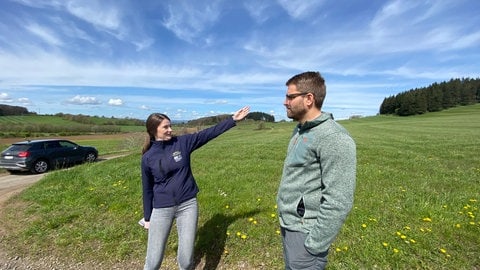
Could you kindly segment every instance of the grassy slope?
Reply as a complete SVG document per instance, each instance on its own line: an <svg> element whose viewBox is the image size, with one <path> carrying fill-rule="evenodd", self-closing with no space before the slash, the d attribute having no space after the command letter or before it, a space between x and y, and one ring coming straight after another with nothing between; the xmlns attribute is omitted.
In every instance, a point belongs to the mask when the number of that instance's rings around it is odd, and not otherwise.
<svg viewBox="0 0 480 270"><path fill-rule="evenodd" d="M480 266L480 221L478 217L480 186L480 105L455 108L447 111L406 118L383 116L352 120L342 122L356 140L358 149L358 169L355 207L330 251L330 269L356 269L360 268L401 269L419 268L430 269L470 269ZM145 253L146 233L135 223L141 216L141 194L139 167L139 153L116 160L84 165L65 171L54 172L9 202L1 221L8 231L5 244L13 248L17 254L41 255L47 252L61 257L69 253L69 259L110 263L117 261L134 261L141 265ZM275 206L275 197L287 143L294 124L289 123L266 124L268 129L256 130L255 124L240 125L194 153L193 169L201 190L199 198L201 208L196 254L209 266L224 265L226 269L236 269L245 264L250 269L280 269L282 265L281 248ZM166 264L173 265L176 245L176 233L173 229Z"/></svg>
<svg viewBox="0 0 480 270"><path fill-rule="evenodd" d="M0 124L21 125L29 124L36 125L64 126L74 127L79 126L86 126L86 124L82 124L74 121L68 120L58 116L48 115L24 115L20 116L0 116ZM122 132L135 132L144 130L144 126L119 126ZM93 117L89 119L94 122L95 125L103 125L111 119L105 118L97 118Z"/></svg>

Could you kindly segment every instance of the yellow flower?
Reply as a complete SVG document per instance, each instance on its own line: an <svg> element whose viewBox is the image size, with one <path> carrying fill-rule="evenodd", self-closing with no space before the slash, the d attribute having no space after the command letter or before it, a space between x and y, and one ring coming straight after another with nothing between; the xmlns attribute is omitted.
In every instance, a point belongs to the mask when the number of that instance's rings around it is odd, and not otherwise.
<svg viewBox="0 0 480 270"><path fill-rule="evenodd" d="M280 234L281 233L280 230L276 230L276 234Z"/></svg>
<svg viewBox="0 0 480 270"><path fill-rule="evenodd" d="M224 254L229 254L229 251L225 249L224 252Z"/></svg>
<svg viewBox="0 0 480 270"><path fill-rule="evenodd" d="M250 222L252 222L254 220L251 216L248 220Z"/></svg>
<svg viewBox="0 0 480 270"><path fill-rule="evenodd" d="M446 249L442 248L440 248L440 252L444 254L448 253L447 252Z"/></svg>
<svg viewBox="0 0 480 270"><path fill-rule="evenodd" d="M237 232L236 234L239 238L241 236L241 232Z"/></svg>
<svg viewBox="0 0 480 270"><path fill-rule="evenodd" d="M457 223L455 226L456 228L460 228L461 226L461 224Z"/></svg>
<svg viewBox="0 0 480 270"><path fill-rule="evenodd" d="M398 253L400 251L396 248L394 248L393 251L394 253Z"/></svg>
<svg viewBox="0 0 480 270"><path fill-rule="evenodd" d="M366 228L368 226L366 224L362 224L362 228Z"/></svg>
<svg viewBox="0 0 480 270"><path fill-rule="evenodd" d="M335 251L337 252L341 252L341 249L337 247Z"/></svg>
<svg viewBox="0 0 480 270"><path fill-rule="evenodd" d="M246 236L248 235L245 234L241 235L242 240L243 239L246 239L248 237Z"/></svg>
<svg viewBox="0 0 480 270"><path fill-rule="evenodd" d="M225 208L228 209L229 207L229 205L226 205Z"/></svg>
<svg viewBox="0 0 480 270"><path fill-rule="evenodd" d="M271 215L272 218L275 218L276 216L275 212L274 214L273 212Z"/></svg>
<svg viewBox="0 0 480 270"><path fill-rule="evenodd" d="M381 244L385 247L388 247L390 245L388 243L384 242Z"/></svg>
<svg viewBox="0 0 480 270"><path fill-rule="evenodd" d="M432 220L432 219L428 217L424 217L426 218L423 218L423 221L427 222L431 222Z"/></svg>
<svg viewBox="0 0 480 270"><path fill-rule="evenodd" d="M416 244L416 240L412 239L410 239L410 242L414 244L415 242Z"/></svg>
<svg viewBox="0 0 480 270"><path fill-rule="evenodd" d="M255 220L254 219L253 224L257 224L257 221Z"/></svg>

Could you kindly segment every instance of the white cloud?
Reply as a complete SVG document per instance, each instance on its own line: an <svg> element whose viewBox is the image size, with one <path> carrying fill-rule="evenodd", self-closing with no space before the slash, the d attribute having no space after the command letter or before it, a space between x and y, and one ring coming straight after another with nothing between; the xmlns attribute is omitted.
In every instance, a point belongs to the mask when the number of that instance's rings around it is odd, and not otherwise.
<svg viewBox="0 0 480 270"><path fill-rule="evenodd" d="M28 99L30 98L18 98L17 101L22 104L24 105L28 105L32 104L30 100Z"/></svg>
<svg viewBox="0 0 480 270"><path fill-rule="evenodd" d="M57 36L52 30L34 23L33 24L27 25L26 28L27 30L41 39L45 42L52 46L62 46L63 44L62 40L59 38Z"/></svg>
<svg viewBox="0 0 480 270"><path fill-rule="evenodd" d="M121 20L122 20L120 12L115 6L109 5L101 5L105 2L101 1L70 1L66 3L66 8L70 13L78 18L83 20L89 23L98 28L103 29L118 31L121 25Z"/></svg>
<svg viewBox="0 0 480 270"><path fill-rule="evenodd" d="M217 1L212 1L197 3L199 2L190 2L176 1L175 3L168 6L168 17L163 22L163 26L173 32L178 38L191 43L196 38L207 28L211 26L218 19L221 10Z"/></svg>
<svg viewBox="0 0 480 270"><path fill-rule="evenodd" d="M72 104L81 105L97 105L102 103L94 97L84 96L77 95L71 99L68 100L68 103Z"/></svg>
<svg viewBox="0 0 480 270"><path fill-rule="evenodd" d="M245 1L243 4L245 8L248 12L251 17L258 23L260 24L268 20L270 15L266 10L270 7L270 3L266 1L263 1L251 0L249 1Z"/></svg>
<svg viewBox="0 0 480 270"><path fill-rule="evenodd" d="M302 20L307 18L313 14L317 14L319 6L322 6L325 1L323 0L312 1L296 0L278 0L279 5L293 18L298 20Z"/></svg>
<svg viewBox="0 0 480 270"><path fill-rule="evenodd" d="M14 101L9 97L10 96L6 93L0 93L0 102L2 102L9 103Z"/></svg>
<svg viewBox="0 0 480 270"><path fill-rule="evenodd" d="M123 100L119 99L110 99L108 102L109 105L116 106L122 106L123 104Z"/></svg>

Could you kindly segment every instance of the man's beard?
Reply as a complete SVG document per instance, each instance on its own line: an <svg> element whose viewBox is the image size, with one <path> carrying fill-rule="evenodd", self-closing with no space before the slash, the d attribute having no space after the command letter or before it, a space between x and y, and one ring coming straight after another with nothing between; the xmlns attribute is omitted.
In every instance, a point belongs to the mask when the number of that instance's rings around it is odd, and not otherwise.
<svg viewBox="0 0 480 270"><path fill-rule="evenodd" d="M287 107L287 117L293 120L298 121L306 114L306 110L302 107L298 106L295 108L291 107L288 109Z"/></svg>

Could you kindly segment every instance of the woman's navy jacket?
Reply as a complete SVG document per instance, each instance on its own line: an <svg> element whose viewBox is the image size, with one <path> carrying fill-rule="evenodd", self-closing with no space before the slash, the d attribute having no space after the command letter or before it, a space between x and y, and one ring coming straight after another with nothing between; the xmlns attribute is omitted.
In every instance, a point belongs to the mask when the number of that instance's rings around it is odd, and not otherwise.
<svg viewBox="0 0 480 270"><path fill-rule="evenodd" d="M143 195L144 219L149 222L153 208L159 208L172 207L195 197L199 190L191 170L191 153L223 133L236 125L235 121L230 117L214 126L193 134L188 134L174 137L170 140L166 141L152 141L150 149L143 154L141 164Z"/></svg>

